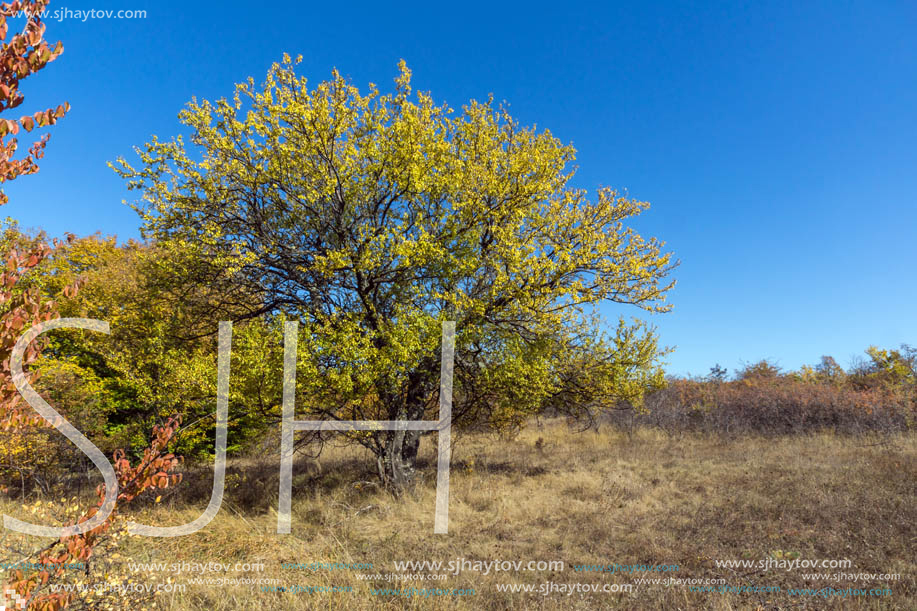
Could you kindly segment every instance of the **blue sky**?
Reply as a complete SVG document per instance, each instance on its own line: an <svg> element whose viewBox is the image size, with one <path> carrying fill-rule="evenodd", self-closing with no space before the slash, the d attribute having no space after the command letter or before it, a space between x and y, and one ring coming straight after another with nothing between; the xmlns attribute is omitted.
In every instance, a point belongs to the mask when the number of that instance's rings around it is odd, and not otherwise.
<svg viewBox="0 0 917 611"><path fill-rule="evenodd" d="M146 9L146 19L47 20L49 40L63 40L66 52L48 68L23 82L28 112L69 100L73 111L54 128L40 172L4 186L11 202L0 213L54 234L103 232L125 238L138 236L137 216L121 200L134 197L105 164L156 135L166 139L179 131L176 113L193 96L211 99L231 95L233 84L253 75L258 82L284 52L305 57L299 69L314 82L328 77L334 66L360 86L391 83L400 57L413 69L415 86L456 107L471 98L503 98L522 122L545 127L578 149L577 187L615 186L653 206L635 225L642 233L663 239L680 260L671 314L651 316L664 344L678 347L669 358L669 372L703 374L716 362L731 369L766 356L791 369L830 353L843 365L869 345L917 344L917 286L915 282L917 199L917 4L878 2L708 3L701 9L691 3L397 3L158 3L136 0L69 2L50 9ZM640 312L608 307L608 316Z"/></svg>

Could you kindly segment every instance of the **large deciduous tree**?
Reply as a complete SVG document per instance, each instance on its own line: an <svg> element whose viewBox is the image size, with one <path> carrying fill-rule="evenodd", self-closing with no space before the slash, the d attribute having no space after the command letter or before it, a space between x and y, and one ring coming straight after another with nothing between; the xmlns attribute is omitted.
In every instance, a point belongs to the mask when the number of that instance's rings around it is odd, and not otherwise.
<svg viewBox="0 0 917 611"><path fill-rule="evenodd" d="M610 338L602 334L593 307L602 302L629 304L646 311L663 312L673 260L655 239L645 240L624 222L649 206L604 187L592 195L570 185L575 151L548 132L521 126L501 104L471 101L458 112L411 88L411 73L402 62L393 93L383 94L372 84L365 95L338 73L312 88L295 71L296 62L288 57L271 68L261 89L249 78L230 100L191 102L179 117L190 130L190 150L180 136L165 142L155 139L138 151L142 165L136 169L120 158L115 169L144 195L137 205L148 237L194 251L201 260L262 299L261 312L300 320L297 410L311 418L403 420L436 419L441 321L457 321L454 414L456 425L491 425L506 430L550 406L575 411L623 400L639 401L645 388L662 382L655 334L639 322L621 322ZM420 431L371 431L345 434L376 452L381 477L396 490L412 481Z"/></svg>

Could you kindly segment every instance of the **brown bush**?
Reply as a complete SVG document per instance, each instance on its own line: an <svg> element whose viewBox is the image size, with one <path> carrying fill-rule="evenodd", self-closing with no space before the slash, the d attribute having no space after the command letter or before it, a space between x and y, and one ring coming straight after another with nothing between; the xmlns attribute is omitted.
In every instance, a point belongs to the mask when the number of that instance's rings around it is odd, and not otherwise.
<svg viewBox="0 0 917 611"><path fill-rule="evenodd" d="M822 381L806 381L792 375L749 377L729 382L676 379L668 387L649 396L646 402L649 413L636 415L628 425L645 425L657 427L669 432L684 430L720 433L750 433L770 435L806 433L822 431L851 434L871 432L889 433L913 429L917 423L917 404L914 386L875 386L867 388L850 384L841 385ZM618 412L609 416L623 425L625 417Z"/></svg>

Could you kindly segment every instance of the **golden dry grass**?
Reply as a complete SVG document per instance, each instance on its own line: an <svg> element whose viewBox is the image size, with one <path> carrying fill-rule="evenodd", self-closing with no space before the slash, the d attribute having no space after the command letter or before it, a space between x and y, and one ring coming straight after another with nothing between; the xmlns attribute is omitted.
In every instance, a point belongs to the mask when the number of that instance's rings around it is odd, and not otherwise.
<svg viewBox="0 0 917 611"><path fill-rule="evenodd" d="M688 435L672 438L648 430L629 435L613 431L574 433L557 421L526 430L516 440L499 442L487 436L462 437L453 455L449 535L433 535L433 444L425 443L425 481L413 493L396 500L372 484L369 457L354 449L335 449L316 462L299 463L294 481L293 534L275 535L278 467L275 456L236 462L229 469L227 496L216 520L193 536L171 539L125 539L113 568L123 570L126 562L264 562L264 572L221 576L278 579L283 586L351 586L349 593L263 593L259 586L188 585L185 594L161 594L156 607L173 610L366 609L713 609L827 608L917 609L917 437L904 435L885 443L823 434L805 437L723 439ZM573 564L627 564L679 564L678 578L725 578L728 585L781 586L783 594L693 593L685 586L637 585L632 593L552 595L497 592L497 583L633 583L634 576L574 571ZM498 572L487 575L466 571L444 581L379 584L375 587L473 588L477 595L460 597L374 596L358 573L396 573L393 561L416 560L564 560L565 571ZM868 582L866 589L888 584L893 595L834 598L788 596L788 587L864 587L864 583L803 581L805 570L717 569L713 560L764 559L782 550L806 559L852 559L851 569L814 569L810 572L899 573L901 580ZM203 509L210 491L205 472L198 482L188 480L181 495L142 510L138 518L147 523L172 524L193 520ZM309 562L373 563L373 571L327 570L281 570L281 562ZM181 584L193 576L179 573L170 577ZM153 578L149 575L133 575L138 582ZM635 577L666 577L643 573Z"/></svg>

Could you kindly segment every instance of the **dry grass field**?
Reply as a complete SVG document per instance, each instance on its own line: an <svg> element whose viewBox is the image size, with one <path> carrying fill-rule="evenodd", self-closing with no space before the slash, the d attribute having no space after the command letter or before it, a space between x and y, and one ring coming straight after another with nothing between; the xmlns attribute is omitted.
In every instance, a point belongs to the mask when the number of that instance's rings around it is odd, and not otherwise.
<svg viewBox="0 0 917 611"><path fill-rule="evenodd" d="M163 582L186 584L185 593L161 593L154 599L156 608L174 610L363 609L789 609L828 608L917 609L917 437L853 438L828 435L733 439L639 431L631 435L607 429L578 433L557 422L546 422L499 446L486 436L465 436L455 446L452 466L449 535L433 535L434 477L433 444L425 443L425 481L409 496L397 500L375 487L370 458L353 449L330 449L318 460L298 463L294 479L293 534L275 534L278 466L274 457L230 463L224 506L213 522L195 535L173 539L123 538L105 559L109 575L127 575L138 583ZM357 575L398 573L394 561L448 561L463 558L470 561L564 561L565 570L477 572L467 569L442 581L366 582ZM339 586L350 592L263 591L262 585L193 584L199 574L165 571L129 572L128 562L181 562L264 563L263 571L208 573L205 578L276 580L281 587ZM207 506L209 473L191 473L173 496L142 509L137 517L146 523L175 524L190 521ZM714 561L769 559L850 559L847 569L717 568ZM636 584L638 579L724 579L727 586L780 587L781 593L690 592L688 585ZM626 574L576 571L574 565L614 565L676 564L678 572ZM891 588L891 596L791 596L789 588L825 588ZM635 584L631 592L538 593L537 588L550 584ZM373 595L371 588L474 589L474 596ZM803 579L809 572L899 574L900 579L862 582ZM372 563L372 570L282 568L282 563L319 563ZM501 584L534 584L535 593L498 591ZM128 595L112 599L115 608L152 607L152 602L127 604ZM4 544L9 552L21 543L7 534Z"/></svg>

